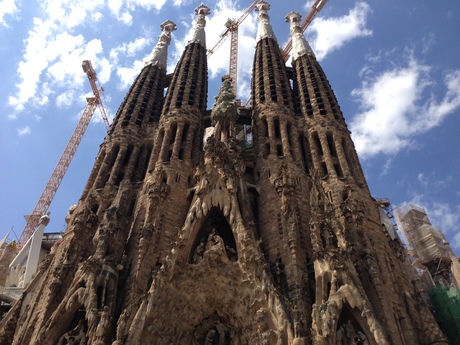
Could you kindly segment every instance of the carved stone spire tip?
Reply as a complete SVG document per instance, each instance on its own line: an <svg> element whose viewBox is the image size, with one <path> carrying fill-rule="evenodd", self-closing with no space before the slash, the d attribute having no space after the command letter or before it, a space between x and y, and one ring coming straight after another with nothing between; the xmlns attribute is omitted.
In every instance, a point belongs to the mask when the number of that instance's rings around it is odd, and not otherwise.
<svg viewBox="0 0 460 345"><path fill-rule="evenodd" d="M292 57L294 61L299 57L304 55L308 55L315 56L313 51L305 37L303 31L302 27L300 23L302 17L299 13L292 11L285 16L285 21L290 23L290 31L292 38Z"/></svg>
<svg viewBox="0 0 460 345"><path fill-rule="evenodd" d="M167 58L167 48L170 43L171 39L171 32L176 30L177 28L176 24L172 20L167 20L161 24L160 27L162 31L158 39L158 43L153 50L151 60L145 63L145 66L152 64L152 65L156 65L160 68L166 70Z"/></svg>
<svg viewBox="0 0 460 345"><path fill-rule="evenodd" d="M259 13L259 24L256 42L258 42L262 39L268 37L274 39L276 42L276 37L273 31L272 27L270 23L268 12L267 12L270 8L270 4L265 1L261 0L255 7L256 11L260 12Z"/></svg>
<svg viewBox="0 0 460 345"><path fill-rule="evenodd" d="M177 28L176 24L172 21L171 20L167 20L161 24L160 27L163 30L161 31L171 32L176 30Z"/></svg>
<svg viewBox="0 0 460 345"><path fill-rule="evenodd" d="M206 5L202 4L195 9L195 14L199 16L205 16L210 14L211 13L209 8Z"/></svg>
<svg viewBox="0 0 460 345"><path fill-rule="evenodd" d="M206 6L202 4L195 9L195 13L198 17L196 23L192 40L189 42L194 42L199 43L205 47L206 47L205 36L205 32L204 27L206 26L206 22L205 17L211 13L210 9Z"/></svg>

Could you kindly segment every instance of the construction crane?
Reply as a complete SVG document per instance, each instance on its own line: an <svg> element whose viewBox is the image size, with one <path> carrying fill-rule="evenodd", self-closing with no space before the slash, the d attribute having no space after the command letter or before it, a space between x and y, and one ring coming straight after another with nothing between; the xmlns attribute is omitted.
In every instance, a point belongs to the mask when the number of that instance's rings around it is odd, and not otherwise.
<svg viewBox="0 0 460 345"><path fill-rule="evenodd" d="M96 74L89 60L84 60L82 64L83 71L87 74L94 96L87 98L87 104L85 109L54 170L40 197L31 214L26 217L26 225L19 238L17 244L19 249L23 247L34 233L38 225L40 218L47 213L51 203L69 166L96 109L98 107L108 131L110 125L108 119L103 103L102 97L103 88L98 88L96 82L97 81Z"/></svg>
<svg viewBox="0 0 460 345"><path fill-rule="evenodd" d="M328 0L316 0L307 16L305 18L301 25L302 29L303 33L311 23L316 16L322 9L324 7ZM292 49L292 38L290 38L284 49L280 49L283 57L284 62L287 62L290 53Z"/></svg>
<svg viewBox="0 0 460 345"><path fill-rule="evenodd" d="M215 51L220 47L230 34L231 39L230 44L229 76L232 82L234 95L236 95L237 91L237 77L238 55L238 30L239 26L246 18L259 2L261 0L255 0L243 13L238 20L228 19L225 25L227 29L219 36L220 38L218 42L210 49L207 52L207 57L210 58Z"/></svg>
<svg viewBox="0 0 460 345"><path fill-rule="evenodd" d="M229 76L232 81L234 94L237 94L238 51L238 30L239 26L246 18L260 1L261 0L255 0L243 13L238 20L228 19L225 25L227 27L220 36L219 40L212 48L207 51L208 60L212 55L223 43L229 36L231 37L229 67ZM308 14L301 25L303 32L308 27L315 17L322 9L328 0L316 0ZM281 51L284 62L287 62L290 53L292 49L292 39L290 39L283 50L281 47ZM246 105L251 101L249 99Z"/></svg>

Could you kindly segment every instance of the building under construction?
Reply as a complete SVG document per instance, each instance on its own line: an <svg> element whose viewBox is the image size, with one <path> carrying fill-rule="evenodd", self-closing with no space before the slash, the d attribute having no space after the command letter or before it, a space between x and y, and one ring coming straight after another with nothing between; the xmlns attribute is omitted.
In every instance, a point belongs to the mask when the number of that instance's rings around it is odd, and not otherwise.
<svg viewBox="0 0 460 345"><path fill-rule="evenodd" d="M400 208L396 207L394 212L396 223L401 231L414 267L419 273L423 286L422 290L429 296L429 302L439 323L453 344L460 343L460 263L441 231L433 227L424 208L410 204Z"/></svg>
<svg viewBox="0 0 460 345"><path fill-rule="evenodd" d="M411 278L402 243L382 222L379 203L371 196L343 115L328 80L303 34L300 15L292 12L287 15L292 39L292 67L286 66L269 18L269 4L258 0L255 5L259 21L253 65L251 107L245 107L236 102L231 78L224 78L220 90L208 90L206 37L204 30L209 9L203 4L197 8L193 34L171 76L166 75L167 51L175 25L172 21L163 22L158 44L123 100L99 152L85 188L70 217L63 239L44 260L23 294L0 323L1 344L114 344L194 345L231 344L400 345L449 344ZM207 109L208 92L218 96L212 110Z"/></svg>

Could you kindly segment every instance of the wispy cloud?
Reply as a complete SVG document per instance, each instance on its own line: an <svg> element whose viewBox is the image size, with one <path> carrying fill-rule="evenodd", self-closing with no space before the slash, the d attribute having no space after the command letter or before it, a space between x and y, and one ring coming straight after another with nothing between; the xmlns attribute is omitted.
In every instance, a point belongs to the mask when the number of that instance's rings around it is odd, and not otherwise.
<svg viewBox="0 0 460 345"><path fill-rule="evenodd" d="M18 128L17 131L19 137L30 134L31 132L31 128L28 126L24 126L26 127Z"/></svg>
<svg viewBox="0 0 460 345"><path fill-rule="evenodd" d="M123 43L115 48L111 49L109 55L113 63L117 64L119 59L119 55L123 53L123 56L132 57L136 55L136 53L144 48L151 43L150 40L144 37L139 37L132 41Z"/></svg>
<svg viewBox="0 0 460 345"><path fill-rule="evenodd" d="M133 13L136 9L141 8L148 10L154 9L159 12L165 4L167 0L108 0L108 6L113 16L119 21L126 25L131 26L133 18Z"/></svg>
<svg viewBox="0 0 460 345"><path fill-rule="evenodd" d="M445 72L445 95L440 99L432 95L427 97L434 87L430 76L431 68L420 63L412 55L406 59L406 66L393 66L375 76L370 73L365 74L361 87L352 91L352 95L360 105L362 112L356 115L350 124L353 137L358 152L363 159L382 153L387 154L394 154L405 148L416 145L416 136L426 132L442 123L443 119L460 106L460 70Z"/></svg>
<svg viewBox="0 0 460 345"><path fill-rule="evenodd" d="M18 65L17 71L19 78L16 91L8 98L8 104L14 109L14 113L9 117L14 118L28 105L39 106L46 105L50 100L51 93L42 87L47 83L53 85L54 90L58 86L80 91L87 79L81 69L82 60L88 59L93 61L93 65L98 71L99 80L103 83L109 81L113 70L117 69L118 60L123 56L132 57L150 42L150 38L141 38L121 45L112 50L112 55L105 57L102 41L98 38L88 39L80 33L75 35L77 27L85 25L96 25L103 16L101 11L107 6L112 13L121 16L116 18L125 24L132 20L131 13L139 8L160 10L165 3L165 0L110 0L107 5L103 0L76 0L71 2L63 0L48 0L41 3L43 17L34 17L32 26L25 41L24 55ZM3 1L0 6L0 22L4 13L12 13L1 7L9 9L13 6L4 7L11 1ZM122 77L123 87L129 79L127 70L123 70L116 74ZM56 104L64 105L62 97L55 100ZM61 95L62 91L57 90L57 94ZM134 65L139 65L137 60Z"/></svg>
<svg viewBox="0 0 460 345"><path fill-rule="evenodd" d="M57 107L62 108L67 108L72 105L75 100L75 91L73 90L67 90L56 97L56 103Z"/></svg>
<svg viewBox="0 0 460 345"><path fill-rule="evenodd" d="M358 37L368 36L372 35L372 30L366 28L367 20L368 16L371 12L371 8L366 2L358 1L348 14L340 17L330 18L325 19L321 17L316 18L310 26L308 31L312 36L310 42L317 58L320 60L333 51L339 49L348 42Z"/></svg>
<svg viewBox="0 0 460 345"><path fill-rule="evenodd" d="M131 10L135 10L137 6L138 7L145 8L143 9L149 10L153 8L157 10L159 10L163 7L166 2L166 0L129 0L127 1L126 2L126 6Z"/></svg>
<svg viewBox="0 0 460 345"><path fill-rule="evenodd" d="M15 0L4 0L0 2L0 24L6 27L8 27L8 25L5 19L5 16L10 16L17 12L18 8L16 7Z"/></svg>

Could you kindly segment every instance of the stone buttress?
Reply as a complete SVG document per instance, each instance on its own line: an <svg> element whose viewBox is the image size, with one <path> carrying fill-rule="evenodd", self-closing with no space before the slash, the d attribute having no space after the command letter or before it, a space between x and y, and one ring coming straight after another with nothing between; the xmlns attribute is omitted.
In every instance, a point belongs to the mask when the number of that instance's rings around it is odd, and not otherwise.
<svg viewBox="0 0 460 345"><path fill-rule="evenodd" d="M309 221L309 199L304 196L309 194L309 181L308 170L302 160L301 138L298 130L301 117L296 114L290 82L277 41L272 30L267 12L270 6L262 0L256 7L259 12L259 24L253 69L252 86L252 95L255 155L256 164L255 171L258 190L258 210L259 218L257 222L263 251L269 265L271 274L284 300L294 334L301 341L308 341L310 334L307 325L311 324L310 317L314 286L310 284L308 277L312 272L311 245L308 225Z"/></svg>

